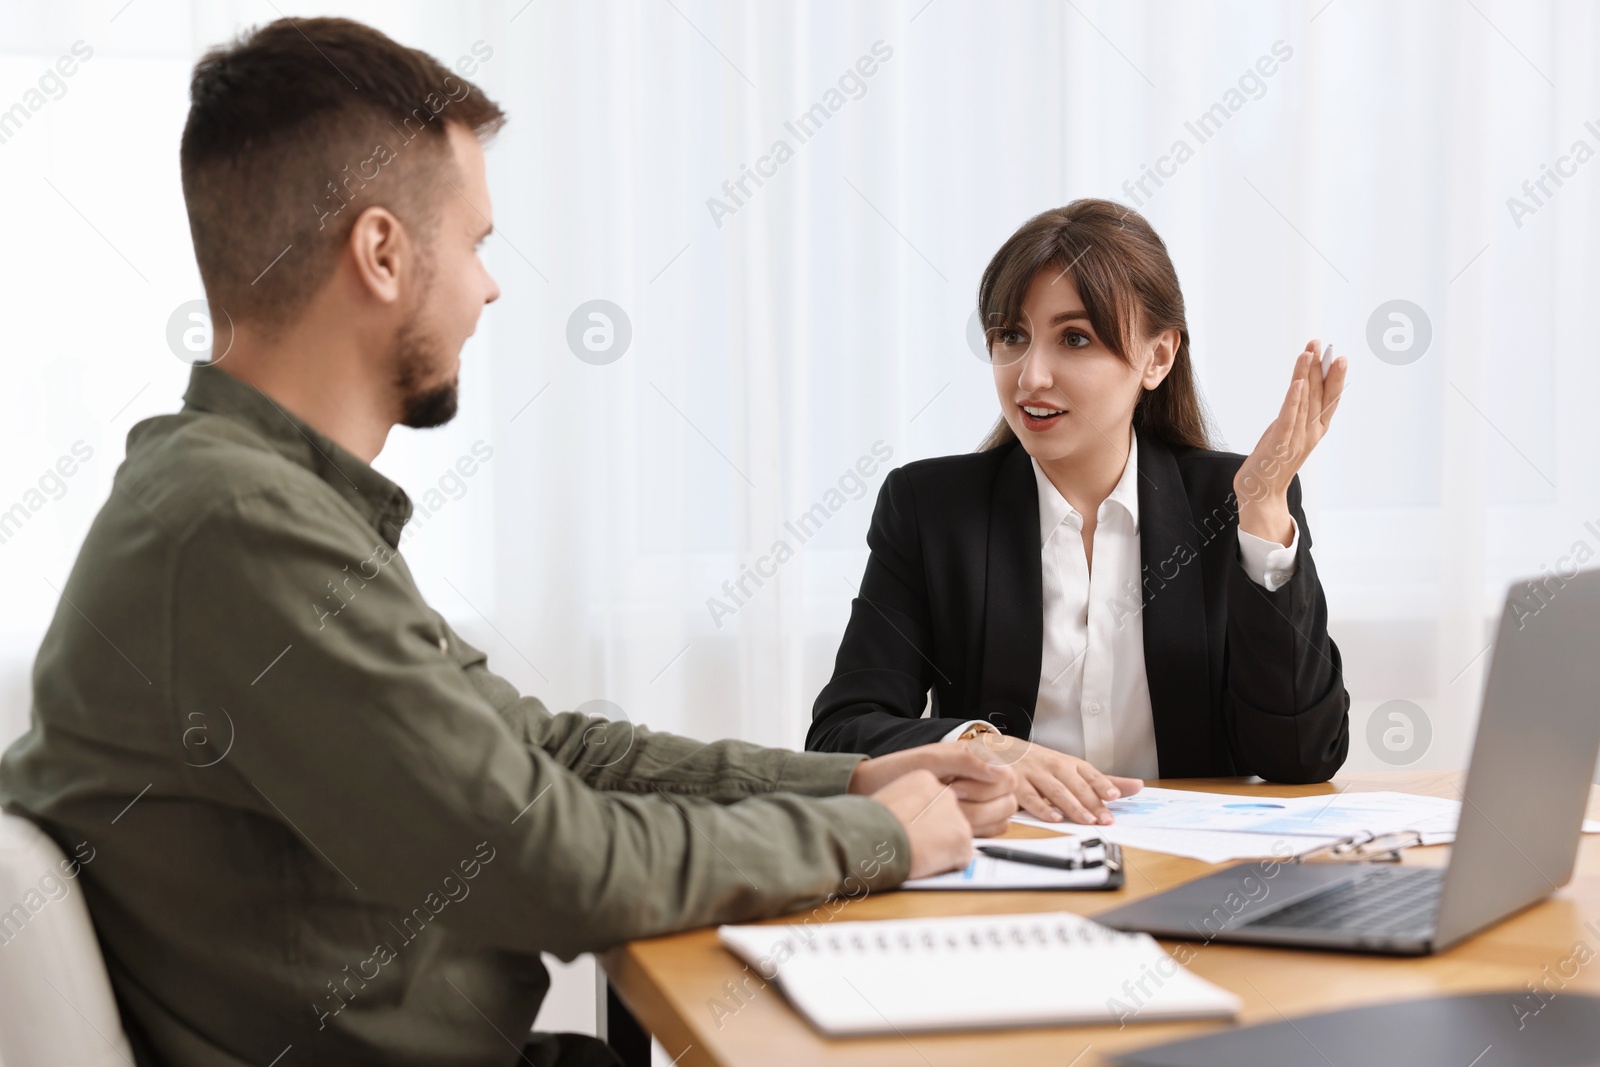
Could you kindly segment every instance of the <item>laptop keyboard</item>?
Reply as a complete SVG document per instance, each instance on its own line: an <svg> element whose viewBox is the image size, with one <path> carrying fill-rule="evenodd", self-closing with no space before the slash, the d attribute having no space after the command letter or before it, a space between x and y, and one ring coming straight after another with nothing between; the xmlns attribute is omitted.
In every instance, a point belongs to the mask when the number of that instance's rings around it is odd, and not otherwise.
<svg viewBox="0 0 1600 1067"><path fill-rule="evenodd" d="M1441 869L1413 867L1362 868L1355 879L1243 924L1255 928L1322 929L1385 936L1428 936L1434 926L1443 874Z"/></svg>

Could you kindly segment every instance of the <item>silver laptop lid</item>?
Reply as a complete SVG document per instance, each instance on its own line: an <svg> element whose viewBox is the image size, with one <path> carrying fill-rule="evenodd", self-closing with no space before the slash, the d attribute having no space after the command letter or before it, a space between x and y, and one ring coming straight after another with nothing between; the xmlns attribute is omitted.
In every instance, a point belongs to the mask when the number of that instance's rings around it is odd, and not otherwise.
<svg viewBox="0 0 1600 1067"><path fill-rule="evenodd" d="M1442 948L1556 891L1572 874L1582 821L1600 746L1600 569L1563 578L1552 574L1513 583L1508 593L1488 673L1451 862L1443 883L1434 947Z"/></svg>

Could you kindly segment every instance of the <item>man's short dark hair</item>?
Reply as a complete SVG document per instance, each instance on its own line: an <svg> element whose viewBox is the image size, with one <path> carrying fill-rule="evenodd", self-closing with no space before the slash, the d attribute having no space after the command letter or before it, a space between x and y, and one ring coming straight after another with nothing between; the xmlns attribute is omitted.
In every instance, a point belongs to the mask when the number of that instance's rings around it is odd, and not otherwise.
<svg viewBox="0 0 1600 1067"><path fill-rule="evenodd" d="M453 179L445 123L456 122L487 139L506 121L503 111L476 86L420 50L405 47L365 24L338 18L294 19L282 18L207 53L195 67L190 88L191 104L180 148L182 183L199 270L209 301L237 319L272 329L293 321L328 280L356 217L369 206L385 206L417 235L430 234L442 181Z"/></svg>

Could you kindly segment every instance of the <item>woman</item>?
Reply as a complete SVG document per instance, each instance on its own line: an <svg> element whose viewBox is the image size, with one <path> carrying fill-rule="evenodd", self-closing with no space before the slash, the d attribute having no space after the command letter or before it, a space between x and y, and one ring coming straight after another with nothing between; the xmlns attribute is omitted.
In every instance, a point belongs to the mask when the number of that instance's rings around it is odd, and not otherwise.
<svg viewBox="0 0 1600 1067"><path fill-rule="evenodd" d="M1338 650L1327 634L1325 601L1312 560L1296 471L1327 430L1348 371L1342 356L1324 372L1316 340L1298 356L1281 410L1248 457L1211 450L1195 386L1182 295L1164 244L1140 215L1105 200L1080 200L1029 220L1001 247L983 274L978 298L1002 416L977 453L916 462L891 472L881 490L868 534L871 553L831 680L816 701L808 749L877 754L939 740L964 741L1016 770L1018 805L1043 820L1109 824L1106 801L1137 791L1143 778L1255 775L1281 782L1323 782L1341 766L1348 749L1348 703Z"/></svg>

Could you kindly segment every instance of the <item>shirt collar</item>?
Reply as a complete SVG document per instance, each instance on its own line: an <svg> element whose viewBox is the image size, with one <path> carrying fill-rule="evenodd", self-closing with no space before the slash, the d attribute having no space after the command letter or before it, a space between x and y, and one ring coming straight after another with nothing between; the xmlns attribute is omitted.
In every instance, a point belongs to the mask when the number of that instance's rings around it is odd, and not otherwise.
<svg viewBox="0 0 1600 1067"><path fill-rule="evenodd" d="M393 547L398 547L401 530L412 515L412 503L402 489L356 456L284 408L253 386L211 364L197 364L191 369L190 383L184 395L185 409L227 417L252 429L273 451L317 476L349 503Z"/></svg>
<svg viewBox="0 0 1600 1067"><path fill-rule="evenodd" d="M1036 459L1031 459L1039 498L1040 536L1041 548L1047 543L1055 530L1070 519L1075 529L1082 529L1081 517L1045 474ZM1139 532L1138 475L1138 454L1137 433L1130 429L1130 445L1127 461L1118 482L1106 499L1105 504L1118 504L1129 514L1135 535Z"/></svg>

